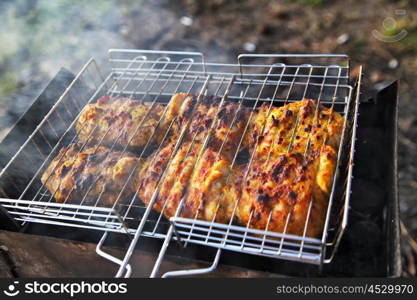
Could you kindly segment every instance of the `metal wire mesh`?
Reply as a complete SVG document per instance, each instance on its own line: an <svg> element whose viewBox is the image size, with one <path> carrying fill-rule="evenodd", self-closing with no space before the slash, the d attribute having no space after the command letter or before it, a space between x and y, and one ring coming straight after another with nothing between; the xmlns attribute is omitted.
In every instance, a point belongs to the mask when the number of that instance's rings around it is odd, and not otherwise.
<svg viewBox="0 0 417 300"><path fill-rule="evenodd" d="M165 239L168 245L172 237L186 243L192 243L236 251L319 264L327 260L324 254L325 248L334 247L346 226L351 174L351 156L353 152L357 103L352 94L353 89L349 82L349 66L347 57L342 55L240 55L236 64L222 64L205 62L202 53L170 52L135 50L109 50L110 73L104 78L93 58L86 64L71 84L0 174L0 186L13 186L14 194L3 194L0 202L18 221L43 223L127 233L137 237L141 235ZM346 117L337 162L339 175L334 177L322 238L308 238L306 234L312 202L310 204L303 236L298 236L268 231L268 226L263 230L255 229L230 223L226 224L180 217L181 203L175 216L168 221L163 215L152 210L157 193L146 207L134 194L128 199L122 199L122 193L132 178L133 170L110 208L104 205L100 195L91 203L85 201L89 191L75 203L66 200L62 203L54 202L54 192L47 190L40 180L41 175L62 147L79 140L75 125L85 106L105 95L139 100L149 104L149 113L157 103L166 104L175 93L185 93L197 95L198 102L206 95L214 95L219 98L219 111L225 98L251 110L251 117L259 106L265 103L271 108L307 98L317 99L317 103L331 108ZM159 146L152 144L151 140L166 112L166 107L163 116L154 126L151 136L138 154L139 158L148 158L150 153L160 150L167 138L174 118ZM181 146L185 133L185 127L177 139L173 154ZM211 137L208 133L200 149L201 154ZM143 129L145 116L135 129L135 134ZM118 136L109 148L113 151L117 146ZM129 144L118 150L123 154L129 150ZM234 152L234 165L241 142ZM85 147L91 137L90 135L78 151ZM103 141L111 128L98 140Z"/></svg>

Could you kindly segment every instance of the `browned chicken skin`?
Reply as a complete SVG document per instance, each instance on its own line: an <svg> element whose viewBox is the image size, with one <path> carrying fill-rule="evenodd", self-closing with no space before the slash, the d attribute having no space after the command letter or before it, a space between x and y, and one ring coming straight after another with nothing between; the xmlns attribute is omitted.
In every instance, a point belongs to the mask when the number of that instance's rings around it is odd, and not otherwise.
<svg viewBox="0 0 417 300"><path fill-rule="evenodd" d="M174 143L166 146L149 158L148 164L144 167L139 175L141 182L138 189L138 194L141 200L148 204L156 195L154 194L156 190L160 190L154 203L153 208L163 213L169 217L174 215L183 194L190 178L199 150L197 145L189 143L184 143L173 156Z"/></svg>
<svg viewBox="0 0 417 300"><path fill-rule="evenodd" d="M130 99L131 98L111 98L107 96L103 96L95 103L87 104L83 110L75 126L79 138L81 142L87 142L92 145L100 144L101 145L111 146L114 144L124 147L143 147L147 142L159 144L162 140L168 129L172 115L166 114L167 117L163 118L164 109L163 105L156 103L153 104Z"/></svg>
<svg viewBox="0 0 417 300"><path fill-rule="evenodd" d="M308 236L315 236L321 232L326 212L328 191L334 168L336 152L330 147L325 145L319 153L305 158L302 154L295 152L277 156L275 160L267 163L257 161L253 163L240 193L232 196L238 199L236 214L238 221L243 224L249 224L253 228L278 232L284 232L299 235L303 235L309 208L311 201L311 209L306 234ZM288 223L285 229L288 217Z"/></svg>
<svg viewBox="0 0 417 300"><path fill-rule="evenodd" d="M212 97L200 97L181 94L172 98L168 107L178 107L178 117L173 129L178 135L181 130L186 130L183 143L178 150L172 155L174 148L175 140L148 159L151 163L141 171L141 184L139 188L139 196L145 203L149 203L154 195L154 190L159 185L159 192L153 207L169 218L175 214L179 204L182 199L184 204L180 216L208 220L214 219L219 222L226 222L230 217L230 209L225 201L229 200L223 194L223 189L227 183L229 175L232 171L230 164L238 145L243 138L244 129L246 124L248 113L246 108L230 102L226 101L220 107L221 99ZM161 174L166 168L166 172L162 177ZM207 138L208 143L204 144Z"/></svg>
<svg viewBox="0 0 417 300"><path fill-rule="evenodd" d="M254 119L251 133L249 137L250 148L255 150L256 159L267 159L269 155L272 160L277 156L290 152L291 153L295 152L303 154L311 151L320 149L323 143L337 149L339 144L343 126L343 117L328 108L322 106L318 106L316 101L309 99L308 98L279 107L273 107L270 109L265 104L260 108ZM309 145L307 149L307 142Z"/></svg>
<svg viewBox="0 0 417 300"><path fill-rule="evenodd" d="M322 230L326 212L327 203L336 162L336 152L341 136L343 125L343 118L338 114L322 106L317 106L317 102L309 99L305 99L280 107L272 107L262 106L254 119L252 126L253 131L249 138L252 161L247 170L248 176L242 179L241 191L234 187L227 186L226 189L232 189L239 192L232 193L228 190L226 194L238 200L236 215L238 222L253 228L278 232L284 232L303 236L305 228L307 236L317 236ZM311 205L310 215L307 214Z"/></svg>
<svg viewBox="0 0 417 300"><path fill-rule="evenodd" d="M139 197L148 205L154 195L155 188L159 185L159 192L155 200L153 208L162 213L168 218L174 216L181 201L183 199L183 207L179 215L183 217L192 218L196 218L210 221L214 219L218 222L227 222L230 218L230 210L227 202L228 198L224 197L223 191L230 173L230 162L227 157L209 148L203 148L201 144L188 142L184 142L175 154L171 157L173 146L171 143L160 151L150 160L150 164L144 167L139 175L141 182L139 186L138 193ZM162 174L164 169L166 169L166 173Z"/></svg>
<svg viewBox="0 0 417 300"><path fill-rule="evenodd" d="M343 125L343 118L331 110L318 105L314 100L305 99L282 107L272 107L269 112L267 106L262 106L253 119L251 126L253 133L249 137L251 164L231 168L231 153L235 148L237 138L242 131L236 134L235 141L218 153L218 143L208 144L198 161L198 153L201 147L203 133L207 134L207 126L203 127L205 116L211 116L209 104L200 110L204 113L194 115L197 122L191 122L189 135L196 133L194 144L190 149L190 142L184 144L175 156L171 165L163 165L167 168L167 176L163 180L162 187L154 208L170 217L174 215L182 198L184 205L179 216L223 223L232 221L253 228L278 232L284 232L299 235L316 236L321 232L326 214L327 202L336 161L336 151L340 138ZM143 191L153 191L154 183L150 189L142 185ZM236 110L236 104L230 104L230 111ZM183 121L182 114L180 109L179 121ZM153 170L151 174L159 174L159 170ZM149 194L144 201L150 201ZM215 132L220 134L218 125ZM145 181L150 179L145 173ZM161 153L170 152L164 149ZM193 150L187 152L185 148ZM158 201L165 201L161 205Z"/></svg>
<svg viewBox="0 0 417 300"><path fill-rule="evenodd" d="M41 180L44 185L51 193L57 202L62 202L76 204L95 205L108 207L113 205L120 193L121 193L119 200L124 201L129 196L133 194L138 184L136 181L138 177L136 173L140 170L143 162L131 153L127 152L123 153L119 151L111 151L105 147L83 147L79 144L72 144L67 147L63 147L44 172L42 176ZM132 175L129 181L127 180L132 172Z"/></svg>
<svg viewBox="0 0 417 300"><path fill-rule="evenodd" d="M177 104L178 96L172 98L168 107L175 103L173 106L178 107L177 117L177 121L174 125L174 132L180 132L189 121L190 125L186 133L185 140L197 143L203 143L210 132L211 134L208 146L214 150L219 151L223 151L233 155L242 137L248 115L248 108L225 100L221 105L221 98L212 96L203 96L199 97L194 95L178 94L182 96L180 105Z"/></svg>
<svg viewBox="0 0 417 300"><path fill-rule="evenodd" d="M336 160L344 120L342 116L330 109L317 104L315 100L305 99L279 107L261 106L253 116L246 133L245 129L249 114L249 109L226 99L220 107L221 98L197 96L185 94L175 94L166 107L157 104L145 118L145 124L138 136L133 135L132 128L149 108L148 104L138 103L132 100L120 99L94 104L87 108L77 124L77 130L82 141L86 140L89 133L87 129L82 129L84 124L90 131L98 123L99 136L108 129L111 123L124 136L119 144L124 146L131 137L134 146L144 146L144 141L152 134L146 128L157 128L154 135L155 142L159 144L166 133L167 141L159 149L143 161L129 154L125 157L124 170L132 169L132 165L139 166L134 178L126 190L131 193L136 189L140 199L148 205L154 198L153 208L169 218L176 215L180 202L184 203L179 216L223 223L234 222L257 229L301 235L316 236L322 231ZM51 169L58 165L58 169L64 168L55 159L44 173L42 181L50 191L59 190L54 196L59 202L68 197L67 189L79 185L76 176L100 175L103 180L91 189L91 196L97 196L107 179L111 182L105 202L111 203L111 193L117 193L123 183L123 175L114 179L115 168L106 159L96 168L83 167L80 175L71 169L67 176ZM248 147L250 163L238 166L234 160L238 146ZM75 154L75 146L71 145L64 160L75 165L90 166ZM176 149L177 138L186 129L181 145ZM107 142L114 141L116 132L111 132ZM113 118L111 122L106 121L107 115ZM173 131L167 134L167 128L171 126ZM45 181L52 171L52 179ZM93 137L92 143L99 142ZM100 151L107 151L100 146ZM89 156L88 149L83 149Z"/></svg>

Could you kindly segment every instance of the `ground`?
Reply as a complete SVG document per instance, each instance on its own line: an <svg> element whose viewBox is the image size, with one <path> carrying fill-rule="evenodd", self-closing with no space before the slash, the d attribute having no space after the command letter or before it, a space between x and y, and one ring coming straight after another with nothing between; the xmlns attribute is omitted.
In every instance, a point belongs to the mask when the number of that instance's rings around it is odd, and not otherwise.
<svg viewBox="0 0 417 300"><path fill-rule="evenodd" d="M150 1L83 1L9 0L0 2L0 17L3 25L0 29L0 114L3 127L9 127L25 109L48 81L63 66L75 72L93 55L100 62L104 62L108 48L132 48L178 50L192 50L204 52L209 60L234 62L237 54L245 52L268 53L345 53L351 56L354 74L358 65L364 65L365 80L363 97L367 97L393 80L400 79L399 136L399 177L401 208L401 218L412 236L417 237L417 208L415 204L417 192L417 105L413 96L417 94L416 78L417 70L417 2L410 0L391 1L385 0L340 0L336 1L314 0L269 1L265 0L222 0L202 1L190 0L170 1L166 0ZM411 248L405 245L408 255L407 262L412 261ZM407 272L411 274L416 271L411 268Z"/></svg>

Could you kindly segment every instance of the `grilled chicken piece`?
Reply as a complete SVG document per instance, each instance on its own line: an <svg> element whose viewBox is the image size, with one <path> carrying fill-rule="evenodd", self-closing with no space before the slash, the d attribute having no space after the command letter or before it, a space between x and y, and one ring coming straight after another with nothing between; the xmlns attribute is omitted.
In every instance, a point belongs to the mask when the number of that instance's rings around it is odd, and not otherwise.
<svg viewBox="0 0 417 300"><path fill-rule="evenodd" d="M222 192L230 176L230 162L226 157L208 148L204 152L201 158L197 163L191 177L187 193L185 197L184 206L181 212L181 217L194 218L209 221L214 221L222 223L226 223L230 218L230 209L228 200Z"/></svg>
<svg viewBox="0 0 417 300"><path fill-rule="evenodd" d="M312 100L306 99L280 107L273 107L268 114L268 106L262 106L254 116L250 125L249 134L243 137L249 114L248 109L227 101L220 106L221 99L213 97L202 97L186 94L174 94L167 107L157 104L153 107L133 100L119 99L113 100L105 99L87 107L77 124L80 139L84 141L97 123L98 132L91 135L96 144L110 127L106 143L113 143L120 132L122 137L118 145L125 145L132 136L131 146L142 147L155 128L154 141L159 143L172 125L172 131L168 134L169 142L143 162L129 154L118 161L104 159L90 166L88 157L93 154L91 148L83 148L81 157L77 156L75 146L71 145L63 160L76 167L66 167L55 158L41 179L50 191L58 190L55 196L61 203L66 198L81 199L90 176L99 177L98 183L93 185L90 194L97 198L105 186L103 196L110 205L124 182L114 179L118 164L124 171L117 178L122 178L133 165L138 167L126 189L127 194L136 191L143 202L149 204L155 196L153 208L168 217L175 215L182 199L184 204L179 216L223 223L236 221L245 226L265 230L283 232L286 225L286 233L302 235L304 230L310 203L311 207L306 236L315 236L321 232L326 212L327 202L336 161L336 154L343 126L343 117L329 109L322 107ZM252 160L251 164L232 168L230 164L238 146L248 147ZM176 141L183 130L187 130L182 144L174 153ZM133 130L145 116L145 121L137 136L133 136ZM109 152L103 146L96 151ZM203 144L209 135L208 145ZM110 157L119 152L110 152ZM242 182L247 171L248 177Z"/></svg>
<svg viewBox="0 0 417 300"><path fill-rule="evenodd" d="M144 203L149 204L154 196L154 192L159 188L159 192L153 206L154 209L162 213L169 218L174 215L187 186L188 186L191 175L198 156L200 145L192 143L184 143L175 154L173 152L175 144L171 143L152 156L148 158L148 164L144 167L139 175L141 183L138 189L138 194L140 198Z"/></svg>
<svg viewBox="0 0 417 300"><path fill-rule="evenodd" d="M303 100L291 103L281 107L272 107L268 115L269 106L262 106L252 122L252 131L249 137L249 141L250 149L255 149L255 160L267 160L269 155L272 160L287 152L304 154L304 153L320 149L323 143L337 149L339 144L343 126L343 117L329 108L319 105L318 106L316 101L308 99ZM263 126L265 125L263 133L262 130Z"/></svg>
<svg viewBox="0 0 417 300"><path fill-rule="evenodd" d="M201 97L185 94L177 94L171 99L167 110L177 117L177 121L173 125L173 141L148 159L148 164L139 175L141 182L138 193L140 198L148 205L151 200L159 183L159 192L154 204L153 208L163 213L168 218L174 215L182 198L184 198L184 204L180 216L191 218L197 218L211 221L215 215L218 222L225 222L230 218L224 209L227 205L223 192L230 169L230 162L242 138L248 114L246 108L226 101L220 106L221 99L213 97ZM175 143L182 130L186 130L183 143L171 158ZM204 146L205 139L209 135L208 145ZM166 168L166 175L162 175Z"/></svg>
<svg viewBox="0 0 417 300"><path fill-rule="evenodd" d="M147 204L149 204L154 194L155 189L159 186L159 192L153 206L154 209L162 213L168 218L174 216L181 201L184 197L184 205L182 210L180 216L190 218L197 218L211 221L216 212L218 217L215 219L219 222L226 222L228 218L224 209L227 205L221 205L218 213L216 208L218 203L223 203L228 199L223 197L222 191L226 183L226 179L229 172L229 162L225 156L218 153L209 148L202 150L202 145L197 143L185 142L172 157L173 144L168 145L160 151L150 158L149 164L144 167L139 175L141 182L138 190L138 194L141 200ZM166 168L166 174L162 174Z"/></svg>
<svg viewBox="0 0 417 300"><path fill-rule="evenodd" d="M196 143L203 143L210 131L212 134L208 146L214 150L219 151L233 155L239 144L245 128L248 116L248 109L244 106L226 101L220 106L221 102L221 98L212 96L199 97L194 95L178 94L182 96L180 105L177 104L177 101L171 101L172 105L178 108L177 115L178 113L177 122L174 123L174 132L179 133L190 122L189 128L186 133L186 140L191 141L192 139Z"/></svg>
<svg viewBox="0 0 417 300"><path fill-rule="evenodd" d="M222 223L237 222L244 226L265 230L283 232L287 220L286 233L303 235L310 203L311 207L306 236L316 236L321 232L326 214L327 201L336 163L336 151L342 128L343 118L329 109L319 106L316 114L316 102L307 99L278 108L273 108L267 117L267 107L261 107L251 125L255 135L249 136L249 143L252 147L253 159L251 165L231 167L233 147L239 145L248 114L243 110L237 118L238 121L227 134L225 123L232 122L230 116L238 110L237 104L224 103L226 119L221 122L221 112L218 120L212 125L217 113L217 107L211 103L218 100L211 98L204 99L195 107L197 98L190 95L182 95L180 104L174 103L178 110L178 119L174 127L177 134L189 119L189 115L194 108L193 116L184 142L175 154L173 142L148 159L148 164L139 175L141 184L139 190L140 198L148 205L154 195L155 190L159 188L153 208L169 217L174 216L182 199L184 204L179 215L188 218L194 218ZM207 146L202 150L204 140L210 128L215 128ZM224 136L232 137L230 141L221 146ZM264 135L258 141L256 134L260 134L265 123ZM248 177L242 182L247 171ZM308 151L304 148L309 143Z"/></svg>
<svg viewBox="0 0 417 300"><path fill-rule="evenodd" d="M169 122L169 118L163 118L164 106L156 103L153 104L125 98L111 98L107 96L103 96L95 103L86 105L81 114L75 126L78 136L81 142L87 142L92 145L98 145L96 144L111 146L115 143L120 146L125 147L143 147L151 138L151 142L160 144L168 128ZM171 111L169 117L173 116ZM157 126L159 122L161 126Z"/></svg>
<svg viewBox="0 0 417 300"><path fill-rule="evenodd" d="M315 236L321 232L326 212L327 202L336 162L336 150L339 144L343 126L343 117L329 109L317 104L317 102L309 99L305 99L280 107L272 107L268 115L269 106L262 106L254 117L251 125L252 133L249 137L250 152L253 159L246 180L242 186L242 191L236 192L238 187L229 187L235 191L225 193L231 197L240 198L237 207L236 215L238 220L243 226L264 230L268 224L268 231L283 232L288 216L289 220L285 233L303 235L304 228L310 203L312 204L306 236Z"/></svg>
<svg viewBox="0 0 417 300"><path fill-rule="evenodd" d="M75 127L81 142L87 142L92 145L106 145L111 146L115 143L123 147L128 146L136 148L144 146L149 141L160 145L165 135L168 140L173 141L177 139L182 129L186 127L187 123L191 118L189 129L186 133L186 139L202 143L212 127L213 128L211 142L212 147L218 149L222 148L230 152L236 148L241 138L247 117L247 109L236 104L226 103L219 109L220 99L215 97L202 97L199 101L197 95L179 93L172 96L167 107L156 103L152 104L126 98L116 98L112 99L107 96L103 96L95 103L86 105L79 118ZM170 127L172 122L172 130L167 132Z"/></svg>
<svg viewBox="0 0 417 300"><path fill-rule="evenodd" d="M252 228L277 232L299 235L303 235L309 208L311 202L311 210L308 222L306 236L314 237L321 233L326 213L327 201L336 160L336 152L332 147L325 145L313 155L306 157L296 152L277 156L274 161L253 163L240 193L229 192L230 197L240 197L237 207L236 214L239 222L246 227L247 223ZM286 228L287 216L289 220Z"/></svg>
<svg viewBox="0 0 417 300"><path fill-rule="evenodd" d="M83 147L79 144L72 144L67 147L63 147L44 172L41 178L42 182L51 193L57 202L79 204L104 206L108 207L113 205L121 192L119 203L132 195L138 184L137 179L137 175L144 162L128 152L112 151L105 147ZM131 179L127 179L132 172Z"/></svg>

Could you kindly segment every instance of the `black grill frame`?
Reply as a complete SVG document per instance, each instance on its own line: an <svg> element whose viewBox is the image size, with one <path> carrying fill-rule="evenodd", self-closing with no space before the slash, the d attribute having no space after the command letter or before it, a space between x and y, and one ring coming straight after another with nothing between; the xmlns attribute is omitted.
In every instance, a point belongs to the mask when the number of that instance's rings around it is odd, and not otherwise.
<svg viewBox="0 0 417 300"><path fill-rule="evenodd" d="M259 257L246 259L244 254L222 255L221 263L241 266L245 268L274 272L286 275L305 276L362 276L397 277L401 275L401 266L397 158L398 82L394 82L370 99L361 99L359 114L356 152L355 157L354 179L352 183L352 193L349 225L341 243L334 262L324 266L322 270L317 267ZM13 127L9 133L0 143L0 167L4 166L58 98L75 77L71 72L62 68L31 106ZM0 205L0 229L60 237L82 241L97 242L100 234L94 231L78 230L33 223L20 227ZM188 246L186 250L179 247L172 249L171 253L209 260L213 257L213 250L196 246ZM148 238L146 243L142 243L144 249L150 251L158 251L161 241ZM109 244L120 247L127 243L126 238L115 236L110 237ZM365 208L363 199L367 199Z"/></svg>

